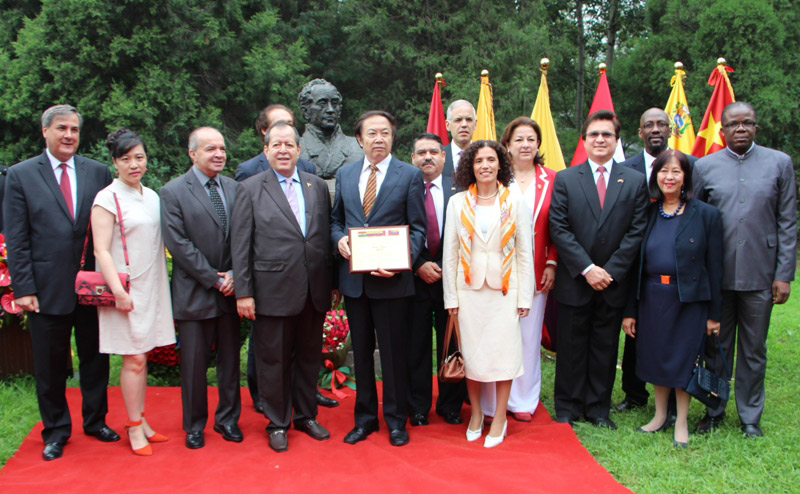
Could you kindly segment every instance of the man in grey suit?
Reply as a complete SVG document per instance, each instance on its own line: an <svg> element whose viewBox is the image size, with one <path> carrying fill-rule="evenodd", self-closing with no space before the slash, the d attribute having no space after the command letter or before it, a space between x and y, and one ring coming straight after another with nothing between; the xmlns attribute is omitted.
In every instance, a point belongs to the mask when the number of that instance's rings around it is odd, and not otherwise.
<svg viewBox="0 0 800 494"><path fill-rule="evenodd" d="M322 327L325 315L331 304L330 199L326 183L316 176L295 170L300 150L298 132L286 122L280 121L271 126L266 133L267 151L271 168L241 183L233 214L232 251L237 293L237 309L240 316L252 320L259 397L269 423L267 427L269 446L278 453L288 450L287 431L293 419L295 428L318 440L329 439L329 432L317 422L316 384L322 345Z"/></svg>
<svg viewBox="0 0 800 494"><path fill-rule="evenodd" d="M204 447L204 429L208 418L207 385L206 374L213 346L216 345L216 357L219 400L215 415L214 429L227 441L242 442L243 436L238 424L241 408L239 380L239 359L240 338L239 323L234 304L234 290L230 246L230 216L236 202L236 181L219 174L226 164L226 150L223 136L215 128L203 127L193 131L189 137L188 154L194 164L188 172L165 185L160 191L163 237L173 259L173 269L171 287L173 307L181 344L181 389L183 409L183 428L186 433L185 444L190 450Z"/></svg>
<svg viewBox="0 0 800 494"><path fill-rule="evenodd" d="M551 238L558 251L559 258L553 292L558 303L558 329L556 371L554 394L556 421L571 423L583 416L595 426L617 429L609 417L611 394L615 376L619 333L630 281L629 271L638 253L647 221L645 213L648 201L644 175L614 162L613 157L617 145L620 125L612 111L597 111L588 116L581 131L588 158L587 162L561 171L556 175L549 213Z"/></svg>
<svg viewBox="0 0 800 494"><path fill-rule="evenodd" d="M445 214L449 200L456 192L455 184L451 178L442 175L445 152L440 138L436 134L424 133L417 136L413 144L412 163L423 172L425 187L424 203L427 222L426 244L413 266L415 291L411 306L409 334L407 338L408 376L408 400L410 423L415 426L427 425L432 398L432 328L435 322L437 347L440 356L444 345L444 334L447 324L448 314L444 306L442 276L442 251L440 247L446 219ZM449 424L461 424L460 410L466 395L466 386L463 380L457 383L448 383L440 380L438 384L438 394L435 411ZM455 343L451 342L450 353L456 351ZM443 360L439 357L437 361L440 367Z"/></svg>
<svg viewBox="0 0 800 494"><path fill-rule="evenodd" d="M44 153L13 166L8 170L3 208L8 264L17 305L28 313L33 351L37 398L43 424L42 437L45 444L42 455L46 461L61 457L64 445L71 436L71 421L65 394L71 334L74 325L78 353L84 433L105 442L119 441L120 437L105 424L109 370L108 355L98 353L99 335L96 307L78 305L74 288L95 195L112 181L107 165L76 155L83 118L73 106L57 105L47 109L41 117L42 133L47 144ZM90 240L87 250L85 269L94 270L93 248Z"/></svg>
<svg viewBox="0 0 800 494"><path fill-rule="evenodd" d="M644 150L621 164L645 174L648 184L651 176L653 162L664 151L668 149L668 141L670 134L670 118L661 108L650 108L641 115L638 133L644 144ZM636 376L636 339L625 335L624 349L622 363L622 388L625 394L624 400L615 406L615 411L620 412L645 406L649 397L645 383ZM674 390L670 393L669 408L670 417L675 415L675 405ZM686 156L692 166L697 159L693 156Z"/></svg>
<svg viewBox="0 0 800 494"><path fill-rule="evenodd" d="M333 247L342 257L339 267L339 289L344 298L351 331L357 389L355 408L355 426L343 439L349 445L363 440L378 429L378 398L375 380L373 355L377 333L383 378L383 405L384 417L390 430L390 445L401 446L408 443L408 435L405 426L407 421L406 368L405 348L408 329L408 298L414 294L414 281L412 271L394 272L379 269L368 274L349 273L350 249L347 229L375 226L408 225L412 265L416 261L425 243L426 223L423 194L423 176L420 170L393 157L391 151L396 131L395 118L388 112L373 110L362 113L355 126L356 136L365 153L365 159L344 165L337 171L335 196L331 218L331 239Z"/></svg>
<svg viewBox="0 0 800 494"><path fill-rule="evenodd" d="M729 368L724 370L722 361L713 342L707 342L707 361L718 375L731 375L735 344L737 349L735 388L737 411L745 437L754 438L763 435L759 425L765 401L766 342L772 306L785 303L789 296L796 266L796 187L792 160L787 154L755 144L754 139L758 127L756 113L752 106L743 102L734 102L723 110L721 122L727 148L697 160L693 173L695 194L700 199L718 208L721 212L724 238L723 312L719 337ZM698 432L703 433L715 428L724 418L726 401L715 409L707 409L706 415L698 422Z"/></svg>
<svg viewBox="0 0 800 494"><path fill-rule="evenodd" d="M442 175L452 179L462 152L470 144L477 125L476 111L472 103L466 100L456 100L449 105L446 112L446 120L445 125L451 136L451 144L445 148L445 162Z"/></svg>

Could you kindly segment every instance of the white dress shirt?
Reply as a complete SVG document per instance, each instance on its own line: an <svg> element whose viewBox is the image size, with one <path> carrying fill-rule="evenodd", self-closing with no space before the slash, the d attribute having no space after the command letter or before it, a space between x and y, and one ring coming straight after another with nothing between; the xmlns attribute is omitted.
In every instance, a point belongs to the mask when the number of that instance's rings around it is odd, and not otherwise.
<svg viewBox="0 0 800 494"><path fill-rule="evenodd" d="M645 150L643 153L645 167L645 173L647 182L645 183L649 184L650 178L652 174L653 164L657 157L652 156Z"/></svg>
<svg viewBox="0 0 800 494"><path fill-rule="evenodd" d="M449 152L451 153L453 161L453 167L454 171L457 170L460 157L463 151L453 140L450 144Z"/></svg>
<svg viewBox="0 0 800 494"><path fill-rule="evenodd" d="M48 149L46 149L46 154L49 160L55 176L57 183L61 185L62 170L60 168L61 163L67 163L67 174L69 178L74 215L77 215L77 175L76 173L74 156L65 162L60 161L52 155Z"/></svg>
<svg viewBox="0 0 800 494"><path fill-rule="evenodd" d="M361 202L363 203L369 176L371 172L370 167L370 163L365 156L358 184ZM389 164L393 156L390 153L385 159L378 163L376 165L378 169L376 173L376 199L380 189L380 188L388 170Z"/></svg>

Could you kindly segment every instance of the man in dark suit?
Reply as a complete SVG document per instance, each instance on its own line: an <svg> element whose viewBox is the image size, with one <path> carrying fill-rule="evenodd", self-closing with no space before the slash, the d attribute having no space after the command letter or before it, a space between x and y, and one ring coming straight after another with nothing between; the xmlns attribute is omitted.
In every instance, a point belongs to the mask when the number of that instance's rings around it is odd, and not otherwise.
<svg viewBox="0 0 800 494"><path fill-rule="evenodd" d="M271 104L263 109L255 122L255 128L257 133L263 142L266 131L274 123L280 121L284 121L293 126L294 124L294 113L287 107L280 104ZM239 164L236 170L235 177L236 182L240 182L263 171L270 169L270 165L267 158L266 142L263 151L249 160ZM316 174L316 166L311 162L303 159L299 159L297 165L298 169L307 173Z"/></svg>
<svg viewBox="0 0 800 494"><path fill-rule="evenodd" d="M668 149L668 141L670 134L670 118L661 108L650 108L641 115L638 133L644 144L644 150L621 164L630 167L645 175L649 184L653 162L664 150ZM625 335L624 349L622 363L622 388L625 394L625 399L614 408L619 412L646 406L649 395L644 382L636 377L636 339ZM669 410L670 417L674 416L675 404L674 391L670 393ZM687 155L690 165L693 165L697 158L693 156Z"/></svg>
<svg viewBox="0 0 800 494"><path fill-rule="evenodd" d="M405 426L407 420L406 369L405 348L408 329L408 298L414 294L413 272L389 272L381 268L368 274L350 273L348 261L351 255L347 228L374 226L408 225L412 265L416 261L425 243L426 225L423 192L423 176L420 170L393 157L391 151L396 129L395 118L387 112L374 110L363 113L359 118L354 129L358 141L365 153L365 159L344 165L337 171L335 196L331 218L331 239L333 247L343 258L339 265L339 289L344 297L351 331L356 379L358 383L355 407L355 426L343 440L352 445L378 430L378 397L376 387L373 356L376 332L380 352L383 382L383 405L384 417L390 430L390 443L398 447L408 443L408 435Z"/></svg>
<svg viewBox="0 0 800 494"><path fill-rule="evenodd" d="M76 155L82 118L73 106L58 105L45 110L41 119L46 148L44 153L13 166L8 170L3 208L8 264L17 305L28 313L33 350L38 404L44 427L42 435L45 446L42 454L44 461L62 457L63 447L71 435L71 421L65 395L71 333L74 325L78 353L84 432L105 442L119 441L120 437L105 424L109 370L108 355L98 353L99 337L96 307L78 305L74 287L86 236L94 196L112 181L107 165ZM93 248L89 242L85 269L94 270Z"/></svg>
<svg viewBox="0 0 800 494"><path fill-rule="evenodd" d="M432 396L432 361L431 357L432 327L435 322L438 354L444 347L444 336L448 314L444 306L442 281L442 252L440 248L448 201L456 191L453 179L442 175L445 154L441 139L436 134L424 133L416 137L411 155L412 163L423 172L425 191L424 205L427 219L427 233L425 246L413 266L415 293L411 303L410 332L407 339L408 385L408 402L410 422L416 426L427 425ZM460 410L466 395L465 382L447 383L439 380L436 413L444 418L445 422L452 424L461 424ZM456 351L455 344L451 342L450 353ZM438 361L440 367L443 360L439 356Z"/></svg>
<svg viewBox="0 0 800 494"><path fill-rule="evenodd" d="M206 374L213 346L215 346L219 400L215 415L214 429L227 441L242 442L243 436L238 424L241 408L241 400L239 383L240 341L239 321L234 306L234 281L232 271L230 239L231 213L236 203L236 182L220 174L226 163L226 150L223 136L215 128L203 127L193 131L189 137L188 154L194 164L188 172L165 185L160 191L163 237L173 259L172 292L173 311L181 343L181 388L183 411L183 428L186 433L185 446L194 450L204 446L204 430L208 416L207 383Z"/></svg>
<svg viewBox="0 0 800 494"><path fill-rule="evenodd" d="M613 112L599 111L589 115L582 129L588 161L580 165L560 171L556 176L550 209L550 234L559 254L554 291L558 306L558 330L556 370L554 397L557 421L571 423L583 416L593 425L616 429L616 425L608 418L611 395L615 374L620 325L630 282L629 270L636 257L646 223L645 213L648 201L644 175L614 162L613 155L618 142L619 124Z"/></svg>
<svg viewBox="0 0 800 494"><path fill-rule="evenodd" d="M729 369L725 369L714 341L708 342L706 348L707 361L717 375L731 375L736 352L735 397L737 410L744 436L751 439L762 436L760 420L765 404L766 345L772 307L787 302L790 294L790 282L794 280L796 265L797 222L795 173L791 157L782 152L755 144L754 139L758 129L756 111L750 104L740 101L729 105L722 111L721 122L726 148L698 160L693 171L694 190L698 198L718 208L722 216L723 246L722 318L719 338ZM716 428L724 419L727 402L723 401L716 409L708 408L705 416L697 423L697 432L704 433Z"/></svg>
<svg viewBox="0 0 800 494"><path fill-rule="evenodd" d="M3 230L2 213L2 206L5 188L5 184L8 168L5 166L0 165L0 234Z"/></svg>
<svg viewBox="0 0 800 494"><path fill-rule="evenodd" d="M293 419L295 428L318 440L329 439L330 433L316 421L317 409L315 394L322 344L322 327L326 311L331 307L330 198L326 183L314 175L297 171L296 164L300 152L299 135L287 122L279 121L271 126L266 133L267 151L271 168L241 183L233 216L233 259L237 293L237 309L241 317L253 320L253 338L261 404L268 419L269 446L278 453L288 449L287 431Z"/></svg>
<svg viewBox="0 0 800 494"><path fill-rule="evenodd" d="M474 106L468 100L456 100L449 105L446 112L446 120L445 124L451 136L451 144L445 148L445 160L443 172L444 176L452 179L460 158L461 153L472 141L472 137L476 129L477 123L476 112Z"/></svg>
<svg viewBox="0 0 800 494"><path fill-rule="evenodd" d="M267 129L273 124L281 120L292 126L294 125L294 114L288 107L278 104L273 104L264 108L260 113L255 123L256 131L263 141ZM267 148L265 143L263 152L251 159L240 164L236 169L235 179L238 183L263 171L270 169L270 165L267 158ZM258 384L253 353L254 349L251 332L247 355L247 378L249 391L255 408L259 413L264 412L258 399ZM316 166L309 161L299 158L296 165L298 170L316 175ZM326 397L317 391L316 395L317 405L329 407L338 407L338 401Z"/></svg>

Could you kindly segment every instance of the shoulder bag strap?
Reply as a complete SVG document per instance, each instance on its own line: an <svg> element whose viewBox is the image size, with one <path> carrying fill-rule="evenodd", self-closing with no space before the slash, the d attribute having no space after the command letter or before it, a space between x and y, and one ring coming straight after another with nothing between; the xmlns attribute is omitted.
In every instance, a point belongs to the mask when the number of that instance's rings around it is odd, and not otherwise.
<svg viewBox="0 0 800 494"><path fill-rule="evenodd" d="M127 273L130 277L130 270L128 253L123 219L118 199L116 193L113 193L117 210L117 217L120 227L122 241ZM84 270L86 254L88 246L89 237L91 234L91 215L87 230L84 242L83 250L80 263L80 270Z"/></svg>
<svg viewBox="0 0 800 494"><path fill-rule="evenodd" d="M460 331L458 323L458 317L450 315L448 318L447 327L444 338L444 349L443 347L441 362L445 361L448 355L449 351L449 346L453 333L455 333L457 349L460 351Z"/></svg>

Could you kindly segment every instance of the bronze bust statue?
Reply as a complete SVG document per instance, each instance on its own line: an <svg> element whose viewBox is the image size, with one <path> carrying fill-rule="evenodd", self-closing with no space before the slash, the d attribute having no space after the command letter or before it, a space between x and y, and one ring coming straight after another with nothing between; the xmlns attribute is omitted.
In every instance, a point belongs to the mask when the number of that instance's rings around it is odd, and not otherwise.
<svg viewBox="0 0 800 494"><path fill-rule="evenodd" d="M337 171L343 164L362 159L364 155L355 138L344 134L339 123L342 105L341 95L334 85L323 79L314 79L307 83L300 92L298 96L298 103L303 116L307 123L300 142L301 148L300 158L307 159L315 164L318 176L324 179L334 179Z"/></svg>

